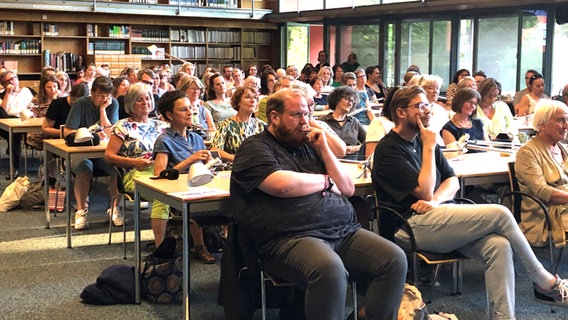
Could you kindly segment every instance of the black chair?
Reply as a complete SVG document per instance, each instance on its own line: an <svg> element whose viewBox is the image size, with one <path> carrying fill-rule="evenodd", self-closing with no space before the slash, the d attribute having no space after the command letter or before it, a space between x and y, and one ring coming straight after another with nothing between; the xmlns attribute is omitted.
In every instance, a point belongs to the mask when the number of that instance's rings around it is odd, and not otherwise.
<svg viewBox="0 0 568 320"><path fill-rule="evenodd" d="M508 167L509 169L509 174L510 186L512 191L503 195L501 198L501 203L506 203L507 199L510 199L510 208L517 222L521 222L522 218L522 202L524 199L535 202L540 208L545 221L546 228L548 233L548 246L550 267L553 274L556 274L557 269L563 253L563 247L559 248L559 252L556 259L554 257L554 243L552 237L552 222L546 205L538 198L530 194L520 191L520 189L517 178L515 174L514 162L510 162Z"/></svg>
<svg viewBox="0 0 568 320"><path fill-rule="evenodd" d="M410 248L401 247L411 258L412 263L413 283L418 288L420 273L420 260L429 265L435 265L433 284L436 283L440 264L452 264L452 276L451 295L461 294L462 290L463 267L462 266L463 261L469 259L458 251L454 251L447 253L436 253L417 249L415 235L414 234L410 225L402 214L392 208L379 204L376 199L376 209L378 220L378 233L383 237L395 243L394 237L396 230L390 226L402 224L402 229L406 231L410 239ZM462 198L457 198L455 202L468 203L475 203L468 199Z"/></svg>
<svg viewBox="0 0 568 320"><path fill-rule="evenodd" d="M258 248L249 235L242 231L236 223L230 223L228 237L224 250L221 263L221 276L219 290L218 303L224 306L226 319L244 320L252 318L254 311L260 308L262 313L262 320L266 319L267 308L280 308L280 319L303 319L304 315L303 302L304 296L303 292L293 284L268 273L263 268L262 259L257 255ZM355 282L351 282L353 303L353 317L357 320L357 286Z"/></svg>

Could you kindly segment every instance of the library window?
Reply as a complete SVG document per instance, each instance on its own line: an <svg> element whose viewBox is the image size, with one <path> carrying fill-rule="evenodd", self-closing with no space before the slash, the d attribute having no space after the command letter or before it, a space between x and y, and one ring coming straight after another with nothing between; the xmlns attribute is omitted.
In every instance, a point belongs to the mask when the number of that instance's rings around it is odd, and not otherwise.
<svg viewBox="0 0 568 320"><path fill-rule="evenodd" d="M400 79L403 79L405 73L409 65L417 65L420 69L422 73L428 73L430 65L429 58L429 54L430 50L429 46L430 40L430 30L428 21L414 21L410 22L401 22L401 39L400 62L401 70Z"/></svg>
<svg viewBox="0 0 568 320"><path fill-rule="evenodd" d="M447 88L452 79L453 75L450 75L450 64L451 58L450 54L451 50L451 21L434 21L432 24L432 67L431 73L442 77L443 81L443 88Z"/></svg>
<svg viewBox="0 0 568 320"><path fill-rule="evenodd" d="M566 59L566 54L568 51L568 24L560 25L556 24L553 39L554 46L553 47L552 57L553 64L551 81L552 88L550 94L551 96L560 94L561 91L564 85L568 84L568 73L565 71L568 70L568 59Z"/></svg>
<svg viewBox="0 0 568 320"><path fill-rule="evenodd" d="M364 25L347 25L341 27L341 34L340 61L337 63L342 63L346 61L349 54L354 53L358 56L358 62L362 68L373 65L379 64L379 26L372 24L366 24Z"/></svg>
<svg viewBox="0 0 568 320"><path fill-rule="evenodd" d="M524 75L526 70L530 69L534 69L542 73L544 53L546 49L547 17L546 12L542 11L524 11L522 17L521 52L520 69L522 76L519 80L518 86L523 89L525 85ZM545 81L550 81L548 73L545 76Z"/></svg>
<svg viewBox="0 0 568 320"><path fill-rule="evenodd" d="M478 69L484 71L488 77L492 77L498 80L502 86L503 94L513 94L516 90L517 50L517 42L518 16L508 16L510 17L482 18L479 19L478 34L478 46L477 55ZM541 69L541 64L537 68ZM524 87L524 79L522 88Z"/></svg>

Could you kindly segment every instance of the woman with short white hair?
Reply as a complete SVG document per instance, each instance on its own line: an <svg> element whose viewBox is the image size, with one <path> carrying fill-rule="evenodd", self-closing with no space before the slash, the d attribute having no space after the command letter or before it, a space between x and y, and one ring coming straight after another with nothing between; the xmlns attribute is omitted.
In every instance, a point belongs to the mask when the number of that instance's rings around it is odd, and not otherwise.
<svg viewBox="0 0 568 320"><path fill-rule="evenodd" d="M568 132L568 106L561 101L543 100L536 105L532 126L538 133L517 151L515 166L515 172L521 191L537 197L547 206L551 218L552 236L555 245L559 247L565 246L566 238L565 232L568 228L568 148L559 142L565 139ZM545 220L540 211L540 207L534 201L530 202L523 198L522 207L522 220L519 225L531 245L536 246L542 246L546 244L548 234Z"/></svg>

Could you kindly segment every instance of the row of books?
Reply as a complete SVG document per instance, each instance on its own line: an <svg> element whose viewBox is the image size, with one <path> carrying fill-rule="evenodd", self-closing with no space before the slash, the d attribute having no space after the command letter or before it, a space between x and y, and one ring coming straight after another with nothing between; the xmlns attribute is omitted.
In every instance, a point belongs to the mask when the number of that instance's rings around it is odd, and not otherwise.
<svg viewBox="0 0 568 320"><path fill-rule="evenodd" d="M241 52L241 48L239 47L229 47L225 48L221 47L222 48L209 48L208 51L208 56L214 59L223 59L240 60Z"/></svg>
<svg viewBox="0 0 568 320"><path fill-rule="evenodd" d="M242 49L242 53L243 59L256 59L256 48L244 47Z"/></svg>
<svg viewBox="0 0 568 320"><path fill-rule="evenodd" d="M171 54L174 56L189 59L205 59L206 57L206 50L205 46L172 46L171 49Z"/></svg>
<svg viewBox="0 0 568 320"><path fill-rule="evenodd" d="M62 51L55 53L51 53L50 50L44 50L42 55L43 57L43 66L51 66L57 69L57 70L61 70L67 72L71 72L75 71L75 66L79 63L80 57L79 55L73 53Z"/></svg>
<svg viewBox="0 0 568 320"><path fill-rule="evenodd" d="M58 29L58 25L56 24L50 24L47 23L43 24L43 34L47 36L56 36L59 34Z"/></svg>
<svg viewBox="0 0 568 320"><path fill-rule="evenodd" d="M124 42L110 41L98 41L94 42L89 42L87 54L126 54L126 47Z"/></svg>
<svg viewBox="0 0 568 320"><path fill-rule="evenodd" d="M22 39L24 40L12 41L0 41L0 54L41 54L41 43L39 39Z"/></svg>
<svg viewBox="0 0 568 320"><path fill-rule="evenodd" d="M132 29L130 33L130 37L132 41L153 42L167 42L170 40L169 35L170 35L168 30L151 29L147 30L138 30Z"/></svg>
<svg viewBox="0 0 568 320"><path fill-rule="evenodd" d="M205 43L205 30L187 29L182 29L176 30L172 29L170 32L170 38L172 42L179 42L200 43Z"/></svg>
<svg viewBox="0 0 568 320"><path fill-rule="evenodd" d="M0 21L0 35L14 35L14 25L13 21Z"/></svg>
<svg viewBox="0 0 568 320"><path fill-rule="evenodd" d="M240 42L241 37L241 33L238 31L226 31L212 30L208 30L208 42L219 43L233 43Z"/></svg>
<svg viewBox="0 0 568 320"><path fill-rule="evenodd" d="M243 31L242 34L242 39L243 43L254 44L270 45L272 41L271 34L268 32L259 32Z"/></svg>

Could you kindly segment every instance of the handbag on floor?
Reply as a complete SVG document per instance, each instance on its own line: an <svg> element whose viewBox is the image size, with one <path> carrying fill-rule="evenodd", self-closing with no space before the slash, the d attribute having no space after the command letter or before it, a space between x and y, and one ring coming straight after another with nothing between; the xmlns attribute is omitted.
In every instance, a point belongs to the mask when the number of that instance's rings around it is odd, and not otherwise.
<svg viewBox="0 0 568 320"><path fill-rule="evenodd" d="M160 303L181 303L183 296L183 260L181 254L176 253L176 238L167 236L153 254L145 257L141 265L141 289L142 297L149 302Z"/></svg>
<svg viewBox="0 0 568 320"><path fill-rule="evenodd" d="M5 212L14 208L18 206L22 197L27 191L30 184L27 176L15 178L17 179L6 187L0 198L0 212Z"/></svg>

